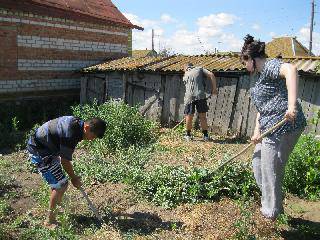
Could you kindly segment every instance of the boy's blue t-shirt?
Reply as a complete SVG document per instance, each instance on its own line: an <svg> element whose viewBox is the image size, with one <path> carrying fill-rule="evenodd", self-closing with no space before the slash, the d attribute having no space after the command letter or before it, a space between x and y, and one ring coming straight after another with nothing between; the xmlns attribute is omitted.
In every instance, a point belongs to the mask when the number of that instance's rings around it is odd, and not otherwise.
<svg viewBox="0 0 320 240"><path fill-rule="evenodd" d="M59 156L68 160L72 161L72 155L76 146L83 138L83 126L84 122L80 119L76 117L72 116L64 116L49 121L45 123L40 127L36 131L34 135L30 137L27 145L27 149L31 154L38 155L41 157L44 157L52 155Z"/></svg>

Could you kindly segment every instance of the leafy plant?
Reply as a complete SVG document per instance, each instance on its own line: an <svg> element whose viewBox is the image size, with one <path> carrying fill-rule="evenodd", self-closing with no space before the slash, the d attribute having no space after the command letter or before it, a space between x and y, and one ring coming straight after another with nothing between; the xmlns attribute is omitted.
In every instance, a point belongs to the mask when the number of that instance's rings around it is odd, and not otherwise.
<svg viewBox="0 0 320 240"><path fill-rule="evenodd" d="M0 199L0 220L8 214L11 210L10 206L7 201Z"/></svg>
<svg viewBox="0 0 320 240"><path fill-rule="evenodd" d="M240 200L238 200L237 203L240 209L241 214L241 218L237 220L234 224L237 230L233 237L238 240L255 240L256 238L254 235L250 234L250 228L252 228L253 227L255 223L252 219L252 211L248 208L250 208L250 201L247 201L244 199Z"/></svg>
<svg viewBox="0 0 320 240"><path fill-rule="evenodd" d="M320 119L320 110L319 110L317 111L316 111L314 116L311 120L311 124L317 125L319 123Z"/></svg>
<svg viewBox="0 0 320 240"><path fill-rule="evenodd" d="M256 195L257 187L251 173L249 166L238 164L231 166L226 166L217 172L209 169L193 167L186 169L181 166L170 166L162 165L157 167L154 171L147 173L137 181L132 183L135 189L142 193L150 200L157 204L167 208L171 208L183 202L190 202L194 203L206 200L216 200L223 196L226 196L237 199L241 196L247 197Z"/></svg>
<svg viewBox="0 0 320 240"><path fill-rule="evenodd" d="M113 152L122 149L128 148L133 145L141 147L147 146L156 141L158 135L156 130L158 129L157 124L144 118L140 115L137 107L131 107L121 102L111 101L98 106L96 101L91 105L83 105L85 106L78 105L73 107L73 114L85 120L94 117L99 117L107 122L107 129L104 138L91 143L87 143L87 145L94 149L96 153L102 155L107 154L108 151Z"/></svg>
<svg viewBox="0 0 320 240"><path fill-rule="evenodd" d="M284 181L284 185L286 190L301 197L306 197L312 199L320 198L320 141L315 139L315 137L311 135L304 135L300 137L300 138L291 155L286 168L285 176Z"/></svg>

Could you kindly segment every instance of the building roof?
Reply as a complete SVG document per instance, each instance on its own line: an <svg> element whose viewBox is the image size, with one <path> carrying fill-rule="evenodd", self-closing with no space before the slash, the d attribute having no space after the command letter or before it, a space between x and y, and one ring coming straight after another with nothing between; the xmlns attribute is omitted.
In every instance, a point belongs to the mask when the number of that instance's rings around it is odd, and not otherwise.
<svg viewBox="0 0 320 240"><path fill-rule="evenodd" d="M236 54L223 55L217 54L212 55L205 55L189 56L181 55L166 57L142 57L138 58L128 57L110 61L83 69L83 71L88 73L93 72L123 71L137 71L135 70L154 72L183 72L184 66L187 63L192 63L196 66L201 66L211 71L218 72L246 72L246 70L240 61L240 56ZM316 74L320 74L320 57L287 57L282 60L294 64L300 72L303 72Z"/></svg>
<svg viewBox="0 0 320 240"><path fill-rule="evenodd" d="M9 0L0 0L1 6L6 7L12 9L17 9L24 10L32 12L41 13L45 12L50 15L54 15L60 17L66 17L75 18L78 20L88 20L100 22L110 22L130 28L134 28L142 30L143 28L132 24L118 9L112 2L111 0L23 0L25 1L19 0L15 1Z"/></svg>
<svg viewBox="0 0 320 240"><path fill-rule="evenodd" d="M157 56L157 52L154 50L149 50L145 49L147 50L132 50L132 57L137 58L151 56Z"/></svg>
<svg viewBox="0 0 320 240"><path fill-rule="evenodd" d="M266 54L270 57L275 57L284 56L288 57L303 56L308 56L308 49L301 44L296 38L297 37L276 37L270 42L266 44Z"/></svg>

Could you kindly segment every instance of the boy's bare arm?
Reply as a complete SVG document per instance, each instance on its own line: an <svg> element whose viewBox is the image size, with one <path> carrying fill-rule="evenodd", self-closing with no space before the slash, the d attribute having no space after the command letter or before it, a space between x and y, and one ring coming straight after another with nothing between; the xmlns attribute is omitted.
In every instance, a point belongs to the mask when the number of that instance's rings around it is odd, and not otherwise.
<svg viewBox="0 0 320 240"><path fill-rule="evenodd" d="M62 158L61 159L61 163L63 167L63 168L66 172L70 178L72 183L74 187L78 188L82 185L81 180L81 178L74 173L72 162L66 159Z"/></svg>
<svg viewBox="0 0 320 240"><path fill-rule="evenodd" d="M218 93L217 88L217 84L216 79L213 73L209 71L205 71L204 74L205 72L205 76L211 80L212 88L212 94L217 95Z"/></svg>

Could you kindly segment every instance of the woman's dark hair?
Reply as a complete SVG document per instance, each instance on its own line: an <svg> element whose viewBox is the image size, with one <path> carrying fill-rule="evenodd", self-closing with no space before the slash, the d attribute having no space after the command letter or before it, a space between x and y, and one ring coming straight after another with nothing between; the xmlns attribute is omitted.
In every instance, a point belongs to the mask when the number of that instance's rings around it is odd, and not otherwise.
<svg viewBox="0 0 320 240"><path fill-rule="evenodd" d="M103 120L99 118L92 118L86 121L86 122L89 126L90 127L90 131L95 134L98 138L102 138L105 132L106 128L106 122Z"/></svg>
<svg viewBox="0 0 320 240"><path fill-rule="evenodd" d="M265 44L266 43L255 40L254 39L251 35L247 34L244 38L244 44L241 51L241 59L244 60L248 60L249 58L249 57L254 60L254 58L266 58L267 56L265 52Z"/></svg>

